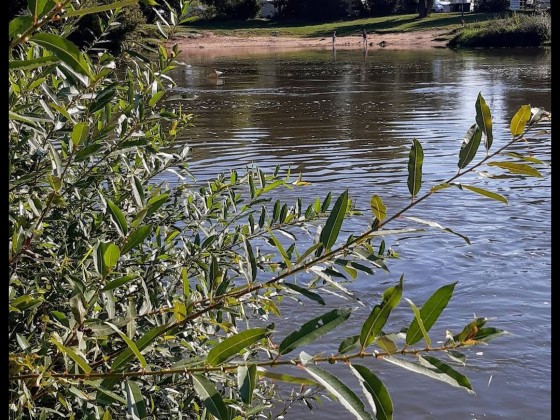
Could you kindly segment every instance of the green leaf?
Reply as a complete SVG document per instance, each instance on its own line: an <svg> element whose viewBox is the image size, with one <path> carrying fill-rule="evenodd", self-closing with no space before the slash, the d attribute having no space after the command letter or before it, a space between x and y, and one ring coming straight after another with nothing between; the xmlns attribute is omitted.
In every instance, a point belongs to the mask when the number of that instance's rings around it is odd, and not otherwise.
<svg viewBox="0 0 560 420"><path fill-rule="evenodd" d="M147 207L146 217L148 217L157 211L167 200L169 195L168 193L164 193L157 196L153 197L148 200Z"/></svg>
<svg viewBox="0 0 560 420"><path fill-rule="evenodd" d="M299 377L287 374L272 372L268 371L261 367L257 368L257 375L260 377L266 377L270 379L276 380L288 383L292 383L300 385L318 386L320 387L321 385L312 379Z"/></svg>
<svg viewBox="0 0 560 420"><path fill-rule="evenodd" d="M75 162L79 162L86 159L88 157L95 154L98 151L103 147L101 144L96 143L94 144L90 144L86 146L77 152L75 156Z"/></svg>
<svg viewBox="0 0 560 420"><path fill-rule="evenodd" d="M386 335L379 335L375 340L375 344L377 345L388 353L396 353L398 350L397 346L396 346L395 342Z"/></svg>
<svg viewBox="0 0 560 420"><path fill-rule="evenodd" d="M243 240L246 253L246 260L249 271L249 280L253 282L256 280L257 274L257 264L252 248L251 244L245 237Z"/></svg>
<svg viewBox="0 0 560 420"><path fill-rule="evenodd" d="M116 84L111 84L105 88L100 92L96 94L95 101L90 104L89 109L89 113L94 113L104 108L112 99L116 93Z"/></svg>
<svg viewBox="0 0 560 420"><path fill-rule="evenodd" d="M79 122L74 126L71 137L73 143L75 147L79 146L82 142L87 136L88 135L89 127L87 123L83 122Z"/></svg>
<svg viewBox="0 0 560 420"><path fill-rule="evenodd" d="M15 36L19 37L27 31L33 25L33 21L31 16L18 16L9 22L9 40L12 40Z"/></svg>
<svg viewBox="0 0 560 420"><path fill-rule="evenodd" d="M266 228L269 234L271 239L281 255L283 260L286 265L287 269L290 269L291 265L291 262L289 257L280 241L279 241L270 228Z"/></svg>
<svg viewBox="0 0 560 420"><path fill-rule="evenodd" d="M414 303L409 299L405 298L410 305L413 311L415 316L414 321L416 321L417 325L423 336L426 343L427 347L431 347L431 341L428 334L421 317L420 312Z"/></svg>
<svg viewBox="0 0 560 420"><path fill-rule="evenodd" d="M89 65L84 57L83 53L79 50L77 46L69 40L58 35L46 33L38 33L31 38L30 41L46 49L55 55L65 64L78 73L87 76L91 79L91 70Z"/></svg>
<svg viewBox="0 0 560 420"><path fill-rule="evenodd" d="M538 177L542 177L538 170L535 169L529 165L525 164L516 163L510 162L502 162L495 161L487 163L490 166L495 166L507 170L512 173L525 175L530 176Z"/></svg>
<svg viewBox="0 0 560 420"><path fill-rule="evenodd" d="M441 362L439 363L448 367L446 368L442 365L442 369L425 360L420 355L419 357L420 363L415 363L408 360L391 356L384 356L381 360L385 361L416 373L424 375L433 379L441 381L455 387L465 390L473 395L474 392L468 381L465 377ZM457 376L460 382L453 376ZM452 370L448 371L447 368Z"/></svg>
<svg viewBox="0 0 560 420"><path fill-rule="evenodd" d="M54 175L57 177L61 177L61 176L63 172L63 167L61 158L57 150L53 144L49 142L50 143L48 143L52 162Z"/></svg>
<svg viewBox="0 0 560 420"><path fill-rule="evenodd" d="M103 253L103 261L105 269L109 272L115 267L120 257L120 252L119 247L112 243L109 243L105 249Z"/></svg>
<svg viewBox="0 0 560 420"><path fill-rule="evenodd" d="M132 420L142 420L148 418L146 407L146 403L142 394L139 386L135 382L130 380L125 380L125 386L127 401L128 412Z"/></svg>
<svg viewBox="0 0 560 420"><path fill-rule="evenodd" d="M477 124L473 124L469 129L463 139L460 150L459 155L458 167L462 169L468 165L472 160L476 154L479 147L482 136L482 131Z"/></svg>
<svg viewBox="0 0 560 420"><path fill-rule="evenodd" d="M386 216L386 207L383 202L381 198L377 195L373 195L371 198L370 203L371 208L374 215L380 222L384 220Z"/></svg>
<svg viewBox="0 0 560 420"><path fill-rule="evenodd" d="M506 198L501 195L487 190L482 188L461 184L461 186L460 187L471 191L495 200L508 204L508 202Z"/></svg>
<svg viewBox="0 0 560 420"><path fill-rule="evenodd" d="M423 163L424 155L422 147L420 143L417 139L413 139L413 144L409 153L408 172L408 178L407 183L409 191L413 198L420 190L422 182L422 167Z"/></svg>
<svg viewBox="0 0 560 420"><path fill-rule="evenodd" d="M491 113L489 108L481 94L479 92L475 106L476 112L476 117L475 119L478 126L481 130L485 137L485 145L487 152L491 146L493 141L492 126L492 122Z"/></svg>
<svg viewBox="0 0 560 420"><path fill-rule="evenodd" d="M107 283L103 288L102 291L107 291L112 290L130 282L131 281L138 278L138 276L134 275L127 275Z"/></svg>
<svg viewBox="0 0 560 420"><path fill-rule="evenodd" d="M307 372L327 389L343 406L359 420L373 420L373 417L367 412L365 410L364 404L352 390L335 376L327 371L314 365L305 365L303 367Z"/></svg>
<svg viewBox="0 0 560 420"><path fill-rule="evenodd" d="M461 333L457 334L458 335L453 336L453 340L460 343L464 343L469 342L475 339L480 329L487 323L487 318L483 317L478 317L465 326Z"/></svg>
<svg viewBox="0 0 560 420"><path fill-rule="evenodd" d="M108 203L107 209L121 236L126 236L128 233L128 227L125 216L119 208L109 199L107 199L107 205Z"/></svg>
<svg viewBox="0 0 560 420"><path fill-rule="evenodd" d="M154 107L157 103L162 97L165 93L164 91L158 91L149 99L148 104L150 107Z"/></svg>
<svg viewBox="0 0 560 420"><path fill-rule="evenodd" d="M471 243L469 238L463 235L456 232L449 228L446 228L436 222L425 220L419 218L407 216L403 216L410 220L420 223L428 225L432 227L440 229L444 231L449 232L462 238L466 243L470 245Z"/></svg>
<svg viewBox="0 0 560 420"><path fill-rule="evenodd" d="M392 420L393 416L393 404L389 392L381 380L366 367L358 364L349 364L351 371L359 380L363 390L374 411L375 417L378 420Z"/></svg>
<svg viewBox="0 0 560 420"><path fill-rule="evenodd" d="M436 192L440 190L448 188L454 185L447 183L442 183L431 187L430 191L432 192Z"/></svg>
<svg viewBox="0 0 560 420"><path fill-rule="evenodd" d="M319 241L322 243L326 250L329 250L334 244L337 238L348 207L348 190L347 190L341 194L336 201L334 206L328 218L325 223L325 225L321 232Z"/></svg>
<svg viewBox="0 0 560 420"><path fill-rule="evenodd" d="M256 385L256 378L257 368L255 364L250 364L248 365L242 365L238 366L237 373L237 379L239 391L241 398L243 402L249 405L252 403L253 392Z"/></svg>
<svg viewBox="0 0 560 420"><path fill-rule="evenodd" d="M55 56L48 56L44 57L35 58L27 60L9 60L9 70L28 70L36 68L54 64L61 60Z"/></svg>
<svg viewBox="0 0 560 420"><path fill-rule="evenodd" d="M362 327L360 335L360 343L363 349L364 348L371 344L381 331L387 321L391 310L399 304L402 294L404 276L401 277L398 285L390 287L384 291L381 304L375 306Z"/></svg>
<svg viewBox="0 0 560 420"><path fill-rule="evenodd" d="M63 353L68 355L81 369L86 374L91 373L92 369L84 358L76 353L70 348L66 347L55 339L51 338L50 342L56 345L59 350Z"/></svg>
<svg viewBox="0 0 560 420"><path fill-rule="evenodd" d="M353 349L358 347L359 339L359 335L354 335L345 339L341 342L339 346L338 351L339 354L343 354L348 352Z"/></svg>
<svg viewBox="0 0 560 420"><path fill-rule="evenodd" d="M420 363L430 368L432 366L440 372L442 372L447 375L453 379L461 386L469 390L474 394L474 390L467 377L455 370L451 367L445 363L438 359L434 357L425 355L427 356L419 356ZM430 364L425 364L424 361L426 361Z"/></svg>
<svg viewBox="0 0 560 420"><path fill-rule="evenodd" d="M312 292L309 290L303 287L290 283L286 282L284 283L283 283L286 287L295 291L312 300L317 302L322 305L326 305L324 300L319 294Z"/></svg>
<svg viewBox="0 0 560 420"><path fill-rule="evenodd" d="M132 232L131 232L122 248L121 252L123 255L125 254L135 247L141 244L150 234L152 230L152 225L143 225L140 226Z"/></svg>
<svg viewBox="0 0 560 420"><path fill-rule="evenodd" d="M122 0L111 4L97 6L93 7L89 7L75 10L68 11L64 14L69 17L76 16L82 16L120 8L138 3L138 0Z"/></svg>
<svg viewBox="0 0 560 420"><path fill-rule="evenodd" d="M118 333L122 340L126 343L128 347L136 357L140 363L143 369L147 367L147 362L136 345L127 335L122 332L113 324L109 322L105 322L105 324L112 328L116 332Z"/></svg>
<svg viewBox="0 0 560 420"><path fill-rule="evenodd" d="M502 335L507 334L507 332L493 327L487 327L485 328L479 328L475 336L474 337L475 340L483 342L487 342Z"/></svg>
<svg viewBox="0 0 560 420"><path fill-rule="evenodd" d="M209 351L207 358L207 363L211 366L218 366L233 356L237 355L242 350L248 347L269 335L271 331L266 328L253 328L239 333L226 339L218 344Z"/></svg>
<svg viewBox="0 0 560 420"><path fill-rule="evenodd" d="M510 125L510 129L512 136L516 137L522 135L525 129L526 125L530 120L532 116L530 104L521 106L512 119Z"/></svg>
<svg viewBox="0 0 560 420"><path fill-rule="evenodd" d="M439 317L443 310L447 305L453 294L456 282L442 286L427 300L419 312L420 318L426 331L429 331ZM418 342L423 336L418 320L415 318L407 329L406 340L407 345L412 345Z"/></svg>
<svg viewBox="0 0 560 420"><path fill-rule="evenodd" d="M289 334L280 344L278 353L281 355L287 354L298 347L308 344L335 328L347 319L351 313L351 309L335 309L311 320L303 324L300 329Z"/></svg>
<svg viewBox="0 0 560 420"><path fill-rule="evenodd" d="M213 384L205 377L199 374L193 374L191 377L193 381L194 389L205 405L209 412L220 420L229 420L230 418L229 411L221 396Z"/></svg>

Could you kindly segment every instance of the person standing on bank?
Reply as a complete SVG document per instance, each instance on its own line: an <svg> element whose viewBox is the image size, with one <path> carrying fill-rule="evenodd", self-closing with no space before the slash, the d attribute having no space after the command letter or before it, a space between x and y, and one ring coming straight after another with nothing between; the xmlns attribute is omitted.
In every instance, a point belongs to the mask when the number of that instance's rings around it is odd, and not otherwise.
<svg viewBox="0 0 560 420"><path fill-rule="evenodd" d="M332 42L334 48L336 41L336 31L334 31L332 37Z"/></svg>
<svg viewBox="0 0 560 420"><path fill-rule="evenodd" d="M367 33L366 29L363 29L363 33L362 34L363 38L363 42L364 48L367 48Z"/></svg>

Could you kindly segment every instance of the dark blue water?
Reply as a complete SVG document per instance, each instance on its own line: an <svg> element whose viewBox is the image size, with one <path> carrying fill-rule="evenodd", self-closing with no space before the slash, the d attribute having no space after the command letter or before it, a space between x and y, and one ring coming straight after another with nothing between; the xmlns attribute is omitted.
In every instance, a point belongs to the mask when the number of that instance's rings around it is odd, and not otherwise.
<svg viewBox="0 0 560 420"><path fill-rule="evenodd" d="M494 151L510 140L509 121L522 104L551 109L551 58L549 50L519 49L462 52L443 49L411 51L377 50L368 52L319 50L252 54L233 50L229 56L214 56L205 51L182 57L187 66L176 69L177 95L171 99L196 114L195 125L182 140L192 147L191 171L201 184L219 173L254 165L269 172L278 164L296 180L299 174L312 185L284 191L281 198L290 202L301 196L307 204L331 191L335 197L347 188L354 203L365 215L343 226L344 234L364 232L371 220L370 197L375 193L384 200L389 216L411 202L406 184L408 155L413 138L421 142L424 152L422 193L456 173L460 143L476 117L475 102L480 92L493 112ZM510 177L499 180L472 173L459 180L506 196L508 205L456 188L445 189L419 205L406 215L434 221L470 238L470 245L457 235L428 228L423 232L385 238L388 245L401 256L389 262L390 273L379 271L373 276L360 276L348 287L360 297L367 307L332 297L332 305L357 307L342 331L329 334L305 351L335 353L342 338L360 332L361 324L386 287L397 282L402 273L405 277L404 295L420 306L439 287L458 280L453 298L430 333L434 345L444 339L446 328L457 334L475 315L491 318L488 324L510 332L487 345L466 349L467 367L454 367L470 377L476 396L378 360L363 360L385 383L395 404L395 419L550 419L551 389L551 214L550 123L533 133L510 150L540 159L545 164L537 166L543 178ZM310 304L284 309L276 340L326 309ZM287 413L286 418L352 419L351 415L339 404L325 399L312 413L297 406ZM398 330L412 319L411 309L403 299L386 330ZM360 393L358 385L346 366L339 364L327 367ZM404 219L389 228L406 225L427 228ZM206 77L214 68L224 73L219 79ZM480 171L501 173L498 169L485 166ZM482 146L474 161L485 156Z"/></svg>

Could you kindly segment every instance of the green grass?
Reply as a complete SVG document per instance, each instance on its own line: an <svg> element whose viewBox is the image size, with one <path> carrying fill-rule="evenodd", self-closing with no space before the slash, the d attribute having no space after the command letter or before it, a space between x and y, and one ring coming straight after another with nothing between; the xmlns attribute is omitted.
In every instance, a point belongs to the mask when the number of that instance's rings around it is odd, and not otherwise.
<svg viewBox="0 0 560 420"><path fill-rule="evenodd" d="M427 18L419 19L417 14L395 15L381 17L356 19L316 24L294 21L289 22L258 19L243 21L203 21L193 22L178 28L177 34L198 33L209 31L217 35L236 36L240 37L249 36L279 36L305 38L310 37L321 37L330 36L335 29L338 36L353 35L359 34L364 28L370 33L404 32L434 29L439 29L450 33L462 27L461 13L433 13ZM465 24L488 21L500 16L492 13L464 13L464 20ZM145 25L144 29L146 33L157 30L154 25Z"/></svg>

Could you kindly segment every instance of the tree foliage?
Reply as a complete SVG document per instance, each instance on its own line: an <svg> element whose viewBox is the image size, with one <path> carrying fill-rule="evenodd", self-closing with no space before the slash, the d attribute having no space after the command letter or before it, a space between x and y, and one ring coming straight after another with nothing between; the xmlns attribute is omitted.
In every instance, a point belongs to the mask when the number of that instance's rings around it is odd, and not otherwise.
<svg viewBox="0 0 560 420"><path fill-rule="evenodd" d="M493 137L490 111L481 94L475 105L477 116L472 130L468 130L459 153L459 172L429 190L422 183L423 145L413 139L407 167L411 205L389 215L381 197L372 196L372 228L342 239L342 226L353 210L349 190L334 198L330 192L310 203L279 201L277 191L301 187L279 168L269 174L255 167L220 175L199 187L188 171L189 148L175 141L192 124L192 112L164 99L175 84L168 73L178 65L179 48L159 46L155 51L127 50L116 54L77 47L67 36L82 17L95 14L119 20L125 3L90 3L29 0L30 15L13 18L9 30L9 296L9 418L203 418L236 419L284 414L295 402L306 403L320 393L329 392L356 418L392 418L393 407L389 391L374 371L373 362L387 362L473 393L470 381L453 367L456 359L465 360L460 348L485 342L505 332L489 326L485 317L473 319L435 348L429 333L454 293L455 283L440 287L419 307L408 298L404 273L379 293L359 331L346 331L338 349L309 355L300 348L341 327L354 313L351 304L359 301L349 286L354 278L387 269L394 254L382 238L407 232L418 228L388 229L387 225L432 195L454 186L500 202L508 199L492 191L456 181L485 163L516 176L539 176L537 160L503 158L502 151L525 136L548 112L524 104L511 121L511 139L490 153ZM315 306L319 311L284 335L275 328L287 300ZM389 331L391 313L406 298L411 308L406 334ZM189 3L183 3L159 22L161 33L189 16ZM345 362L357 381L345 385L329 371L328 364ZM290 397L275 392L278 381L295 386ZM476 164L472 159L481 143L486 148L487 156ZM416 223L457 234L435 222L416 219ZM326 308L325 295L337 297L334 307ZM360 384L365 394L361 399L351 388Z"/></svg>

